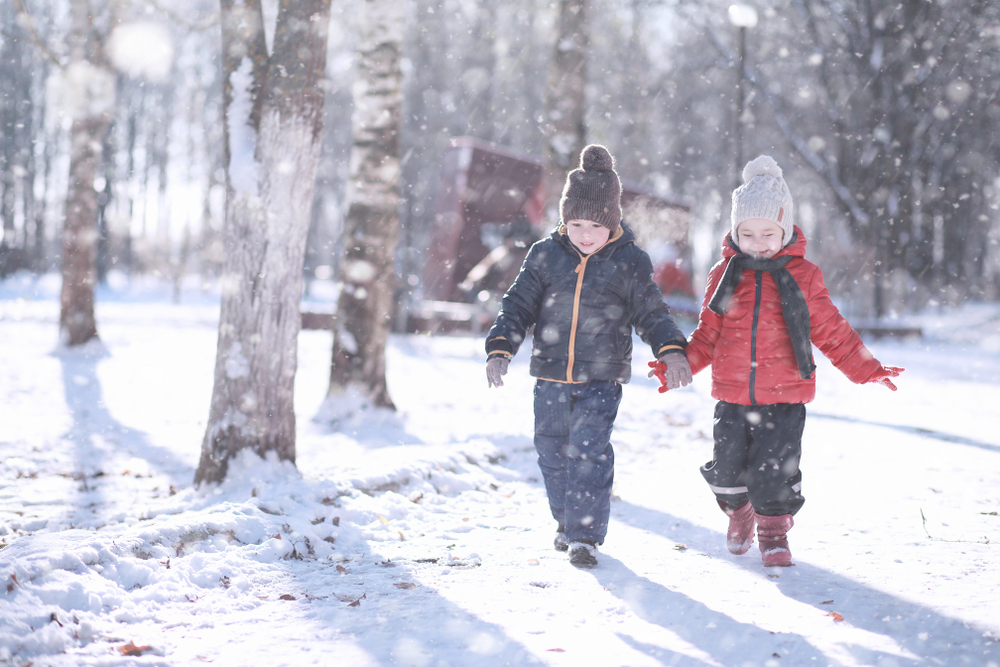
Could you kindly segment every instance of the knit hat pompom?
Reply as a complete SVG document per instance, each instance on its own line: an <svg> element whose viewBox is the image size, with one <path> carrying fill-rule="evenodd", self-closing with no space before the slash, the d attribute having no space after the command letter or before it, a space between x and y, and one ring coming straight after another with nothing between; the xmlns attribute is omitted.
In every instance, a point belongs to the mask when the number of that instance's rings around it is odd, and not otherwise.
<svg viewBox="0 0 1000 667"><path fill-rule="evenodd" d="M774 159L766 155L762 155L747 163L742 172L744 184L732 192L731 225L731 233L734 240L738 241L738 226L742 221L753 218L765 219L773 222L783 230L783 246L791 242L794 229L794 218L793 201L787 185L782 175L782 170Z"/></svg>
<svg viewBox="0 0 1000 667"><path fill-rule="evenodd" d="M759 175L768 175L778 179L782 179L782 170L775 160L769 156L762 155L757 158L747 163L743 169L742 174L745 183Z"/></svg>
<svg viewBox="0 0 1000 667"><path fill-rule="evenodd" d="M619 227L622 219L620 179L614 169L614 160L607 148L601 145L593 144L585 147L580 156L580 167L571 171L567 176L559 206L560 221L564 223L573 220L590 220L608 228L613 234Z"/></svg>
<svg viewBox="0 0 1000 667"><path fill-rule="evenodd" d="M581 153L580 162L581 168L587 171L614 171L614 159L610 153L604 146L595 144L587 146Z"/></svg>

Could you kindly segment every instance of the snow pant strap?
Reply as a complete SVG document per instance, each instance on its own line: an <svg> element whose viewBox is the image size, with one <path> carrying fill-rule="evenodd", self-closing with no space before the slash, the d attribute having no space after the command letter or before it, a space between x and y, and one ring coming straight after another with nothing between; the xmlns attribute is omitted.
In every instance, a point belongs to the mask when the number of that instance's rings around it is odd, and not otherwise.
<svg viewBox="0 0 1000 667"><path fill-rule="evenodd" d="M749 501L757 513L768 516L794 515L805 502L801 492L801 474L799 467L802 437L806 413L804 404L778 404L747 406L720 401L715 408L714 423L714 459L701 467L701 473L720 502L735 509Z"/></svg>
<svg viewBox="0 0 1000 667"><path fill-rule="evenodd" d="M621 385L613 381L600 381L572 384L538 380L535 385L534 396L535 431L534 441L552 515L558 523L564 526L567 540L602 544L606 536L609 519L614 466L614 455L610 437L622 395Z"/></svg>

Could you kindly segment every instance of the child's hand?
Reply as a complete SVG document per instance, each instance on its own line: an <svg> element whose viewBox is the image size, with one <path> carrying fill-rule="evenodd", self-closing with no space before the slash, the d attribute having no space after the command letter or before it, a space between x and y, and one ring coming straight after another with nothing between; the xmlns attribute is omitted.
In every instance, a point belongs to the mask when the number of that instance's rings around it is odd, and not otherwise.
<svg viewBox="0 0 1000 667"><path fill-rule="evenodd" d="M882 366L881 368L873 372L871 376L862 383L875 383L883 385L893 391L898 390L889 378L899 376L906 368L891 366Z"/></svg>
<svg viewBox="0 0 1000 667"><path fill-rule="evenodd" d="M666 365L662 362L658 360L648 362L648 366L653 369L646 376L651 378L655 376L660 381L661 385L658 389L658 393L664 393L669 390L666 385L667 381L665 376L666 370Z"/></svg>
<svg viewBox="0 0 1000 667"><path fill-rule="evenodd" d="M657 377L662 385L657 389L661 393L687 385L693 381L689 363L684 352L669 352L660 357L656 362L649 362L649 366L653 369L647 377Z"/></svg>
<svg viewBox="0 0 1000 667"><path fill-rule="evenodd" d="M489 387L499 387L503 386L502 376L508 372L509 358L501 356L497 356L492 358L487 362L486 369Z"/></svg>

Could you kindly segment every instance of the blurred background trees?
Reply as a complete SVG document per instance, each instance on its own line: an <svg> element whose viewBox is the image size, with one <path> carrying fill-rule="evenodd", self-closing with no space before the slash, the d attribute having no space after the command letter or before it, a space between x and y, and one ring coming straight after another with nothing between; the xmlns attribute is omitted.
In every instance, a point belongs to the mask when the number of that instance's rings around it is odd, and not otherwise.
<svg viewBox="0 0 1000 667"><path fill-rule="evenodd" d="M759 21L745 32L745 101L739 123L743 157L771 153L785 170L814 259L821 263L834 292L850 316L894 315L940 303L1000 298L1000 239L997 136L1000 108L994 83L1000 74L1000 7L987 0L900 3L880 0L770 0L753 3ZM545 159L551 157L552 81L564 6L585 6L583 112L576 125L584 141L608 144L623 178L657 193L683 195L692 204L691 235L699 283L717 256L736 173L735 92L739 61L737 34L722 0L543 0L410 0L402 45L399 232L392 283L399 312L421 296L421 271L433 218L441 157L450 137L472 136ZM140 46L121 45L128 57L115 61L115 104L103 134L103 151L94 180L98 277L109 280L148 275L213 284L221 271L224 194L221 57L217 2L203 0L163 3L135 0L124 7L120 19ZM71 120L59 98L66 88L31 34L60 44L71 28L71 0L27 0L0 4L0 214L3 218L0 273L50 271L59 267L68 193ZM325 130L304 266L307 293L316 278L338 281L345 223L349 207L352 94L365 2L354 0L333 5L325 79ZM277 3L264 2L264 20L274 26Z"/></svg>

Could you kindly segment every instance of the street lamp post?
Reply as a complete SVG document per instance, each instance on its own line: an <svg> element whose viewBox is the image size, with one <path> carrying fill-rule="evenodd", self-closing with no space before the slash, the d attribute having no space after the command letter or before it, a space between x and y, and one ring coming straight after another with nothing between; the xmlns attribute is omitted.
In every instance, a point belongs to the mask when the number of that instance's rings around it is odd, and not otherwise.
<svg viewBox="0 0 1000 667"><path fill-rule="evenodd" d="M758 19L757 11L751 6L744 4L733 4L728 9L728 16L730 23L738 28L738 55L734 121L733 122L733 131L736 159L735 188L741 185L741 175L743 166L742 143L742 122L744 98L743 88L745 79L746 29L756 27Z"/></svg>

